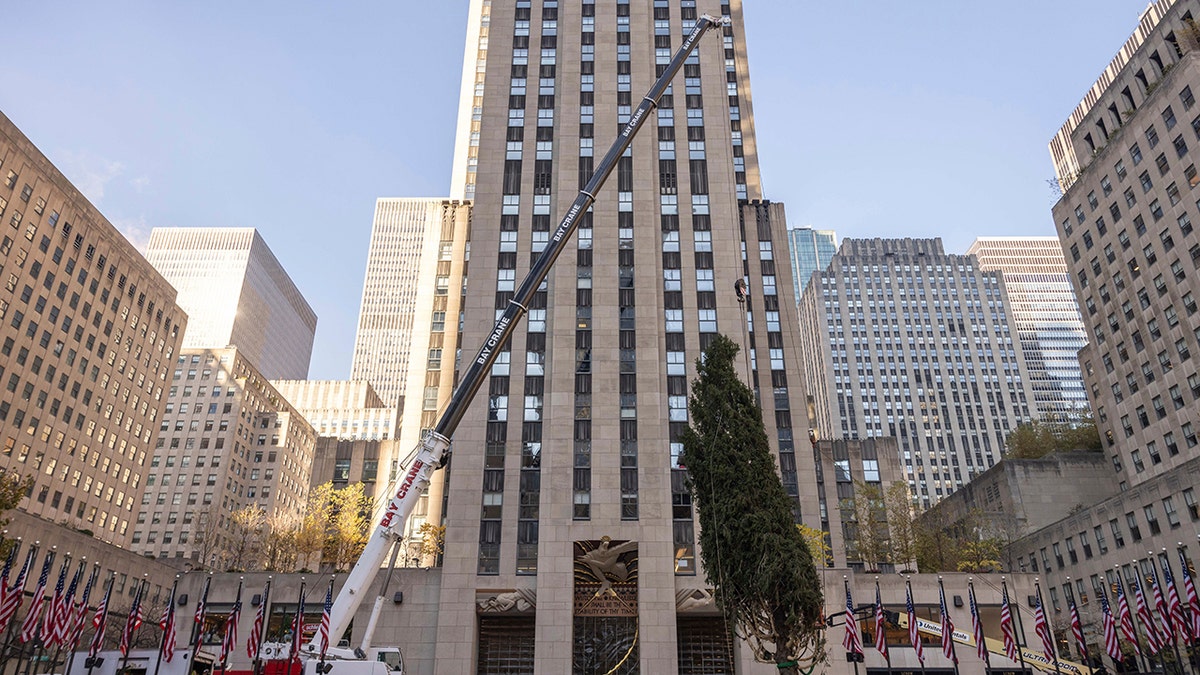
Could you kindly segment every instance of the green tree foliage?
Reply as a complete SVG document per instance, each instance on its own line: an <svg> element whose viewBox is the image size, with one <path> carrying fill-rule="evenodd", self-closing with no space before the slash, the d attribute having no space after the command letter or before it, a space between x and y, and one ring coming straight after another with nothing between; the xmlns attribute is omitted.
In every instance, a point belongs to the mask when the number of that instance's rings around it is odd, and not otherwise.
<svg viewBox="0 0 1200 675"><path fill-rule="evenodd" d="M852 514L854 525L854 548L867 571L877 571L881 562L889 562L890 547L884 489L879 484L855 481Z"/></svg>
<svg viewBox="0 0 1200 675"><path fill-rule="evenodd" d="M889 544L891 559L900 571L911 571L917 559L916 527L910 488L905 480L895 482L887 488L883 497L887 514L888 528L890 537Z"/></svg>
<svg viewBox="0 0 1200 675"><path fill-rule="evenodd" d="M1052 452L1087 451L1101 451L1102 445L1096 425L1090 415L1083 415L1061 422L1033 422L1022 424L1010 433L1006 440L1006 457L1020 459L1036 459Z"/></svg>
<svg viewBox="0 0 1200 675"><path fill-rule="evenodd" d="M9 523L10 518L5 515L7 511L16 508L33 486L33 477L23 477L13 471L0 470L0 530ZM0 537L0 556L7 556L11 542Z"/></svg>
<svg viewBox="0 0 1200 675"><path fill-rule="evenodd" d="M725 336L717 336L698 362L698 379L694 382L690 404L691 421L681 438L684 448L684 462L690 473L690 485L699 515L702 559L709 583L714 587L716 600L735 631L746 640L760 661L776 663L783 675L797 674L799 666L824 658L821 588L811 552L793 521L791 502L778 476L758 406L751 391L739 380L733 366L739 347Z"/></svg>

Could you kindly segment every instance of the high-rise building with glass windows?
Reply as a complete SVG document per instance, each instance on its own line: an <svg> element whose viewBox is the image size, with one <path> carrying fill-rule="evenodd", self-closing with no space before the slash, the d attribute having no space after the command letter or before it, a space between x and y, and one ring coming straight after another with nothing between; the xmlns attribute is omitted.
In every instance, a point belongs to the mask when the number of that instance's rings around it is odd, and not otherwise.
<svg viewBox="0 0 1200 675"><path fill-rule="evenodd" d="M819 230L809 227L797 227L788 229L787 236L791 263L793 270L793 283L795 298L799 300L813 273L825 269L837 251L836 233L831 230Z"/></svg>
<svg viewBox="0 0 1200 675"><path fill-rule="evenodd" d="M896 437L914 499L927 508L1000 460L1009 431L1033 417L1033 397L1019 345L1010 300L998 272L984 272L972 256L946 254L940 239L845 239L826 271L816 274L801 299L799 310L805 378L811 390L815 432L821 439Z"/></svg>
<svg viewBox="0 0 1200 675"><path fill-rule="evenodd" d="M818 525L814 472L794 332L796 320L783 207L761 199L741 1L701 0L472 0L470 13L452 196L473 200L470 268L462 327L462 349L474 355L579 189L702 12L733 17L731 26L705 36L618 165L504 349L455 435L437 633L438 673L495 672L498 663L521 672L696 672L699 663L726 673L749 664L748 650L730 640L697 563L695 514L679 457L694 363L713 336L722 332L745 346L741 369L764 403L766 427L798 515ZM615 584L612 602L593 603L600 582L591 563L599 563ZM733 283L745 277L752 292L747 304L738 304Z"/></svg>
<svg viewBox="0 0 1200 675"><path fill-rule="evenodd" d="M190 316L183 346L188 349L235 347L264 375L270 378L294 379L307 377L318 318L266 243L254 228L153 228L145 256L178 291L178 302Z"/></svg>
<svg viewBox="0 0 1200 675"><path fill-rule="evenodd" d="M1058 237L978 237L968 249L966 254L975 256L981 270L1002 272L1027 371L1027 377L1033 390L1036 417L1049 423L1064 422L1086 414L1088 406L1077 354L1088 342L1078 304L1070 285L1070 279Z"/></svg>

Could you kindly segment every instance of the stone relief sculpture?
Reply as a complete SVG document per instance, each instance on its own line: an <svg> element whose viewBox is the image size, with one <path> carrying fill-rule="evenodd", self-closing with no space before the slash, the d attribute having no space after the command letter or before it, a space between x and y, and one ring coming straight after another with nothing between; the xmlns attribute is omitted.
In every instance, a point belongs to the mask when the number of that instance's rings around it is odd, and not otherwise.
<svg viewBox="0 0 1200 675"><path fill-rule="evenodd" d="M497 613L510 612L528 612L536 607L536 589L518 589L517 590L488 594L477 594L477 606L480 612L493 612Z"/></svg>
<svg viewBox="0 0 1200 675"><path fill-rule="evenodd" d="M596 595L611 591L613 582L626 582L629 577L629 570L626 564L618 559L625 553L637 550L637 541L626 541L616 545L612 545L610 537L604 536L597 547L579 556L578 561L587 567L595 578L601 585Z"/></svg>

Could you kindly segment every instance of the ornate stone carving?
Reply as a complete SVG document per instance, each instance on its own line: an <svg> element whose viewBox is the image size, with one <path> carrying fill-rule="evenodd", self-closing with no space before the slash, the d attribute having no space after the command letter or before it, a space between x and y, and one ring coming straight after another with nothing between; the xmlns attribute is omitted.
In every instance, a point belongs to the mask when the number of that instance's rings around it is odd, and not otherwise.
<svg viewBox="0 0 1200 675"><path fill-rule="evenodd" d="M482 613L523 613L532 611L536 606L536 590L531 588L490 593L482 592L477 594L477 603L478 611Z"/></svg>

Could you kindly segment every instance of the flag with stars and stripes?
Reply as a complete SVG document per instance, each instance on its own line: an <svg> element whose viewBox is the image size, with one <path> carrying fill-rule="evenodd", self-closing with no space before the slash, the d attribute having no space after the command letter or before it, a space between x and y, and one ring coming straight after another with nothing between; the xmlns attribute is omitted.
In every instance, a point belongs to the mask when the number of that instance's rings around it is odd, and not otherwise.
<svg viewBox="0 0 1200 675"><path fill-rule="evenodd" d="M288 661L289 667L300 659L303 639L302 636L304 621L305 607L304 588L302 583L300 597L292 628L293 632Z"/></svg>
<svg viewBox="0 0 1200 675"><path fill-rule="evenodd" d="M1141 655L1142 651L1133 621L1132 614L1123 586L1119 580L1117 586L1118 614L1121 636L1126 642L1131 643L1137 655Z"/></svg>
<svg viewBox="0 0 1200 675"><path fill-rule="evenodd" d="M97 609L92 622L95 629L95 633L89 647L88 657L95 658L102 649L103 644L108 615L108 608L113 588L115 585L115 575L109 579L108 587Z"/></svg>
<svg viewBox="0 0 1200 675"><path fill-rule="evenodd" d="M1157 619L1157 627L1159 634L1159 640L1163 647L1165 648L1173 642L1174 634L1166 601L1157 579L1155 578L1150 580L1155 604L1154 613Z"/></svg>
<svg viewBox="0 0 1200 675"><path fill-rule="evenodd" d="M1086 641L1077 607L1073 599L1069 600L1070 622L1073 636L1075 640L1079 655L1085 659L1088 651Z"/></svg>
<svg viewBox="0 0 1200 675"><path fill-rule="evenodd" d="M270 580L268 580L264 589L261 602L256 613L251 632L247 642L247 654L249 658L253 660L258 657L266 618L268 601L270 593Z"/></svg>
<svg viewBox="0 0 1200 675"><path fill-rule="evenodd" d="M954 625L946 604L944 589L939 584L939 598L942 623L941 638L942 650L945 657L949 659L954 663L958 663L953 640Z"/></svg>
<svg viewBox="0 0 1200 675"><path fill-rule="evenodd" d="M854 613L854 609L848 582L845 583L846 602L846 611L845 632L843 640L843 645L847 652L858 654L863 654L857 621Z"/></svg>
<svg viewBox="0 0 1200 675"><path fill-rule="evenodd" d="M1114 661L1120 661L1123 655L1121 651L1116 628L1116 623L1106 596L1101 593L1100 598L1102 611L1103 625L1103 632L1105 651Z"/></svg>
<svg viewBox="0 0 1200 675"><path fill-rule="evenodd" d="M908 623L908 630L910 641L913 647L919 663L924 667L925 659L923 650L923 646L918 629L918 622L912 598L911 588L906 588L906 611Z"/></svg>
<svg viewBox="0 0 1200 675"><path fill-rule="evenodd" d="M6 563L3 577L0 581L0 626L0 631L4 630L18 611L23 599L24 589L35 553L35 548L31 547L27 553L25 562L14 583L9 587L8 582L8 574L11 567ZM16 552L16 546L10 553L10 561Z"/></svg>
<svg viewBox="0 0 1200 675"><path fill-rule="evenodd" d="M160 652L160 657L163 662L170 663L173 659L176 646L177 634L175 612L175 593L176 587L173 587L163 612L159 620L159 628L163 631L163 635Z"/></svg>
<svg viewBox="0 0 1200 675"><path fill-rule="evenodd" d="M976 649L978 658L982 660L987 660L987 650L984 631L981 618L978 609L975 594L972 587L969 592L970 609L972 616L973 636L976 643Z"/></svg>
<svg viewBox="0 0 1200 675"><path fill-rule="evenodd" d="M52 550L45 557L37 586L32 597L30 608L21 626L20 635L21 641L26 643L31 641L38 636L42 609L45 603L45 592L53 562L55 554Z"/></svg>
<svg viewBox="0 0 1200 675"><path fill-rule="evenodd" d="M142 624L144 619L143 611L141 605L142 596L145 584L140 582L129 612L125 626L120 640L119 649L123 657L127 656L129 651L132 647L135 634Z"/></svg>
<svg viewBox="0 0 1200 675"><path fill-rule="evenodd" d="M1146 637L1149 649L1151 654L1157 654L1162 648L1156 623L1152 616L1140 583L1137 583L1134 588L1137 607L1136 612L1137 618Z"/></svg>
<svg viewBox="0 0 1200 675"><path fill-rule="evenodd" d="M59 646L65 644L71 632L73 615L72 610L74 599L85 566L80 565L73 576L69 586L56 605L50 609L54 614L54 622L50 637L50 643Z"/></svg>
<svg viewBox="0 0 1200 675"><path fill-rule="evenodd" d="M74 652L79 643L85 626L88 603L92 589L98 573L95 569L85 585L81 599L73 604L73 610L70 621L70 628L66 640L67 652Z"/></svg>
<svg viewBox="0 0 1200 675"><path fill-rule="evenodd" d="M1000 621L1006 656L1011 660L1015 661L1019 660L1019 655L1014 626L1013 617L1006 586L1003 588L1003 598Z"/></svg>
<svg viewBox="0 0 1200 675"><path fill-rule="evenodd" d="M1189 646L1193 641L1190 629L1170 567L1166 559L1162 559L1163 583L1165 590L1169 620L1175 634L1183 639Z"/></svg>
<svg viewBox="0 0 1200 675"><path fill-rule="evenodd" d="M1035 632L1042 641L1044 656L1052 665L1056 660L1056 653L1052 634L1042 602L1039 591L1035 611Z"/></svg>
<svg viewBox="0 0 1200 675"><path fill-rule="evenodd" d="M219 661L223 664L227 661L227 657L235 650L242 606L239 592L239 597L230 611L225 626L224 636L221 645Z"/></svg>
<svg viewBox="0 0 1200 675"><path fill-rule="evenodd" d="M58 608L65 592L67 575L69 571L70 560L64 556L56 582L53 594L43 618L40 636L45 645L53 644L56 625Z"/></svg>
<svg viewBox="0 0 1200 675"><path fill-rule="evenodd" d="M875 614L875 648L886 658L888 658L888 651L886 639L886 615L882 603L879 588L877 584L876 591Z"/></svg>
<svg viewBox="0 0 1200 675"><path fill-rule="evenodd" d="M1190 631L1193 641L1200 641L1200 599L1186 558L1181 548L1179 552L1181 567L1181 575L1185 598L1190 616Z"/></svg>

